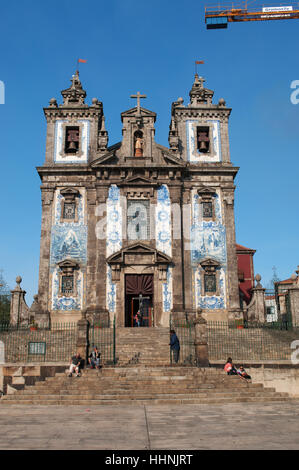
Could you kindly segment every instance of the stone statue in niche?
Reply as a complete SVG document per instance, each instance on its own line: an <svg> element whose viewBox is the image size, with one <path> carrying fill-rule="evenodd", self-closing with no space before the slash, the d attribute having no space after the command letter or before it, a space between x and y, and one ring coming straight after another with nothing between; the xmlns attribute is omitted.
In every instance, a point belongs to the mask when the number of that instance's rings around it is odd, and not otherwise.
<svg viewBox="0 0 299 470"><path fill-rule="evenodd" d="M134 135L134 156L137 157L142 157L143 155L143 145L144 147L143 135L141 131L136 131Z"/></svg>

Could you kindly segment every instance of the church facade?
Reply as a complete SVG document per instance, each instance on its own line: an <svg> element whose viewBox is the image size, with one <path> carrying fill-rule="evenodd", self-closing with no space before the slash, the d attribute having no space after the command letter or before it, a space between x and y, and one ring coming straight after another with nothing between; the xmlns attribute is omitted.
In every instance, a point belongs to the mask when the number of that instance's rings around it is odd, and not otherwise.
<svg viewBox="0 0 299 470"><path fill-rule="evenodd" d="M140 105L145 96L137 92L137 106L121 113L122 129L122 141L109 147L102 102L95 98L90 105L85 103L86 95L77 72L72 78L70 88L62 91L63 103L59 105L54 97L44 110L47 122L46 157L43 166L36 168L41 178L42 218L38 302L41 313L53 322L77 321L83 316L94 321L111 322L115 317L117 326L135 327L138 315L143 327L168 326L170 314L187 315L201 309L206 318L223 321L240 317L240 310L234 215L234 179L239 169L230 162L228 123L231 110L221 98L217 104L213 104L213 91L204 87L204 80L196 75L190 94L190 103L185 105L182 97L172 103L168 148L155 142L156 114Z"/></svg>

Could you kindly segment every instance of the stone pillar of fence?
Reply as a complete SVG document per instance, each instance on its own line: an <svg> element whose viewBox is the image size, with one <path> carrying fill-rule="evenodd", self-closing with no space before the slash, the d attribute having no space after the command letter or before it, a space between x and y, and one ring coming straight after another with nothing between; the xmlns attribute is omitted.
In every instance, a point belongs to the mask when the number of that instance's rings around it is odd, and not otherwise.
<svg viewBox="0 0 299 470"><path fill-rule="evenodd" d="M207 321L203 318L201 314L201 310L197 310L196 318L193 320L195 331L195 342L194 340L196 362L197 366L202 367L209 367L208 351L207 330Z"/></svg>
<svg viewBox="0 0 299 470"><path fill-rule="evenodd" d="M256 321L260 323L264 323L266 319L265 300L265 290L261 284L261 277L258 273L255 277L256 282L256 286L252 290L252 297L250 302L245 311L245 317L250 321Z"/></svg>
<svg viewBox="0 0 299 470"><path fill-rule="evenodd" d="M32 322L36 323L38 327L41 327L46 325L50 323L50 319L49 312L47 312L43 311L41 306L39 303L38 299L38 295L34 295L34 300L29 310L29 320L31 324Z"/></svg>
<svg viewBox="0 0 299 470"><path fill-rule="evenodd" d="M22 278L19 276L17 276L16 281L17 284L14 290L11 291L11 296L10 317L10 321L11 325L20 325L28 323L29 319L29 309L25 301L25 297L26 291L22 290L21 286Z"/></svg>
<svg viewBox="0 0 299 470"><path fill-rule="evenodd" d="M85 360L87 360L88 348L88 331L89 323L87 319L86 318L86 311L84 311L81 318L77 323L77 333L76 348L76 352L79 352L81 357Z"/></svg>
<svg viewBox="0 0 299 470"><path fill-rule="evenodd" d="M299 326L299 286L296 282L295 284L297 277L294 273L291 277L294 283L289 289L288 291L289 295L290 309L291 310L292 322L293 326Z"/></svg>

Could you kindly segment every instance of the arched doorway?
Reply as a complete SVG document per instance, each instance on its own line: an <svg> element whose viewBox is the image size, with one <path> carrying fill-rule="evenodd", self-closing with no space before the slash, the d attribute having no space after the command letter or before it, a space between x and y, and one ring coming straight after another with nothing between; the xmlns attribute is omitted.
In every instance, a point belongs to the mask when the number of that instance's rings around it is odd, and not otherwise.
<svg viewBox="0 0 299 470"><path fill-rule="evenodd" d="M153 274L125 274L125 327L149 327L153 326L153 303L154 283ZM137 313L139 317L138 323L136 317Z"/></svg>

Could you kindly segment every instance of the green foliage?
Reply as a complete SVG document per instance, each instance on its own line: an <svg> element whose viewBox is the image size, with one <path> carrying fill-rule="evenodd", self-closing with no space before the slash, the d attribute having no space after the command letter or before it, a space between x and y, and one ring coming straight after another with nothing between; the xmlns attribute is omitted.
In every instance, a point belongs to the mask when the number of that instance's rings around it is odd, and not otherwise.
<svg viewBox="0 0 299 470"><path fill-rule="evenodd" d="M0 270L0 323L5 323L10 321L10 299L11 295L10 293L10 289L7 283L4 278L3 272L4 271Z"/></svg>

